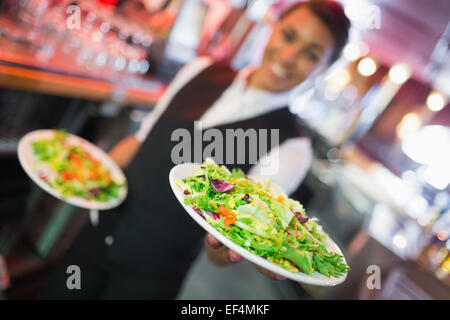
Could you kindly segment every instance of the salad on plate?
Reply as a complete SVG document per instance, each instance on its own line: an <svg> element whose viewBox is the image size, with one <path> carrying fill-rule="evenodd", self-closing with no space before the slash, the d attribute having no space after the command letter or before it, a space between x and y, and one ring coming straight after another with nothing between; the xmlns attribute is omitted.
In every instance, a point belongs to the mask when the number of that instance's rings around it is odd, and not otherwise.
<svg viewBox="0 0 450 320"><path fill-rule="evenodd" d="M106 202L119 198L119 192L124 184L114 180L110 172L99 160L94 157L80 145L71 145L67 140L67 133L62 130L55 130L53 137L49 138L42 137L31 142L33 153L35 168L40 179L44 181L52 188L56 190L64 197L76 196L87 200L101 202Z"/></svg>
<svg viewBox="0 0 450 320"><path fill-rule="evenodd" d="M176 185L182 189L184 196L184 203L190 206L214 228L228 238L245 249L274 263L289 271L296 273L301 272L310 275L317 272L328 277L342 277L350 269L341 255L327 249L328 241L328 236L317 222L317 219L308 217L302 205L297 201L286 196L280 188L270 181L264 181L246 176L240 169L234 168L231 172L224 166L217 165L212 159L208 158L191 176L175 181Z"/></svg>

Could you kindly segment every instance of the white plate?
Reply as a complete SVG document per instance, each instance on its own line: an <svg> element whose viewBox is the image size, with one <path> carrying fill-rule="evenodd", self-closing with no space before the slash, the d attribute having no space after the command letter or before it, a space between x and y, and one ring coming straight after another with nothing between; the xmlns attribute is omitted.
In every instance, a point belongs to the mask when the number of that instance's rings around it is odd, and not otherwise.
<svg viewBox="0 0 450 320"><path fill-rule="evenodd" d="M311 276L301 272L295 273L286 270L262 257L255 255L232 241L218 231L213 227L189 206L184 204L184 198L185 196L179 186L176 185L175 181L191 176L195 169L200 167L200 164L186 163L175 166L169 173L169 180L172 190L181 204L190 216L203 228L228 248L233 250L244 258L270 271L295 281L307 284L321 286L333 286L342 283L347 278L347 273L340 278L332 277L329 278L315 271ZM336 244L329 238L328 246L328 250L339 254L343 256L342 252ZM346 263L345 258L342 260Z"/></svg>
<svg viewBox="0 0 450 320"><path fill-rule="evenodd" d="M21 165L30 178L40 187L55 197L72 205L86 209L97 210L106 210L114 208L123 202L127 195L127 183L126 178L122 171L106 153L96 146L78 136L68 133L67 140L70 145L80 145L95 158L101 162L110 172L113 179L119 182L123 182L124 186L120 189L118 198L108 202L100 202L87 200L83 198L75 196L65 197L57 190L48 185L45 181L39 178L36 168L35 162L35 158L31 143L36 140L42 138L50 138L54 136L54 130L38 130L27 133L20 141L18 147L18 157Z"/></svg>

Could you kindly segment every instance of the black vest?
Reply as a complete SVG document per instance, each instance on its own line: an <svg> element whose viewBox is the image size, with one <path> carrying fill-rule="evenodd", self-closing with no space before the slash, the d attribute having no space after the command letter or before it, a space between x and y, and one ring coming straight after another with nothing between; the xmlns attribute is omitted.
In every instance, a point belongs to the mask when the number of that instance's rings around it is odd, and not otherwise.
<svg viewBox="0 0 450 320"><path fill-rule="evenodd" d="M149 285L153 286L156 298L174 298L188 269L200 250L205 232L189 216L178 202L170 187L168 178L169 172L174 165L171 159L171 150L179 142L170 140L174 129L185 128L193 135L194 120L199 119L230 85L237 74L229 66L215 64L205 69L177 93L162 116L154 126L138 152L125 171L129 186L129 194L126 201L117 209L101 214L100 224L94 232L96 240L90 243L95 258L104 264L122 271L140 275L149 281ZM299 130L294 116L286 106L275 111L250 119L215 127L224 133L226 129L279 129L279 144L289 138L299 136ZM114 239L113 245L108 247L104 244L105 235L112 235ZM229 165L229 167L241 167L246 173L252 164L248 163L242 165ZM271 143L266 151L270 151Z"/></svg>

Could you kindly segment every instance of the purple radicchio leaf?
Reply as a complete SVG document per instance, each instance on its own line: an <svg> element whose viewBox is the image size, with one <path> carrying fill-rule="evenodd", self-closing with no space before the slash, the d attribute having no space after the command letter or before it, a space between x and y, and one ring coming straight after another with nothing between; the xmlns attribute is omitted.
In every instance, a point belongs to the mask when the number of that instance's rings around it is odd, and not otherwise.
<svg viewBox="0 0 450 320"><path fill-rule="evenodd" d="M89 190L90 192L93 196L97 196L100 190L100 188L98 187L94 188L93 188Z"/></svg>
<svg viewBox="0 0 450 320"><path fill-rule="evenodd" d="M232 185L223 180L221 180L209 179L212 188L217 191L223 193L231 191L234 187L234 185Z"/></svg>
<svg viewBox="0 0 450 320"><path fill-rule="evenodd" d="M296 212L294 213L295 215L303 225L305 223L309 220L309 217L303 217L300 212Z"/></svg>
<svg viewBox="0 0 450 320"><path fill-rule="evenodd" d="M216 220L220 219L220 215L216 213L206 210L205 209L205 213L206 213L215 220Z"/></svg>
<svg viewBox="0 0 450 320"><path fill-rule="evenodd" d="M190 190L185 189L187 190L184 190L183 194L184 192L184 195L188 195L192 194L188 191Z"/></svg>
<svg viewBox="0 0 450 320"><path fill-rule="evenodd" d="M241 199L244 201L248 203L252 203L251 202L249 194L245 194L245 196Z"/></svg>
<svg viewBox="0 0 450 320"><path fill-rule="evenodd" d="M206 219L200 209L196 208L193 208L193 210L197 213L204 219Z"/></svg>

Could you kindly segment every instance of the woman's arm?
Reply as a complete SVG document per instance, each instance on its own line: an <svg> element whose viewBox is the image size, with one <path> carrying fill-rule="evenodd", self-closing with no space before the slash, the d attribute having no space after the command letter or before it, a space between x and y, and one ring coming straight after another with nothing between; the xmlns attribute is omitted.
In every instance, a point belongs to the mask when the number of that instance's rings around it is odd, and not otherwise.
<svg viewBox="0 0 450 320"><path fill-rule="evenodd" d="M128 166L131 161L141 146L141 142L136 138L136 135L131 135L121 140L119 143L118 143L110 150L109 155L116 163L122 169Z"/></svg>

